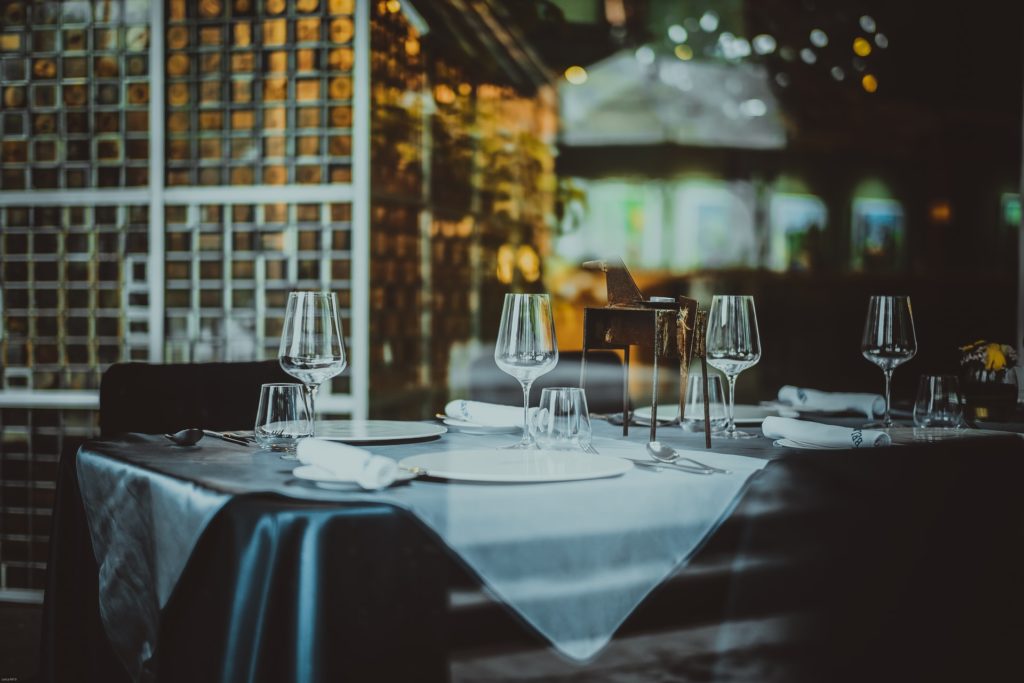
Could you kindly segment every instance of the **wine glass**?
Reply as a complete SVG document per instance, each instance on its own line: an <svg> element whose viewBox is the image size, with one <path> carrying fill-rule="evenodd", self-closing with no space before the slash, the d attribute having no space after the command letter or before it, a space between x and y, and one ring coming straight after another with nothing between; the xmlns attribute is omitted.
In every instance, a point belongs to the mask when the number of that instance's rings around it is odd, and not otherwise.
<svg viewBox="0 0 1024 683"><path fill-rule="evenodd" d="M707 362L725 374L729 385L729 398L727 410L728 426L722 435L728 438L750 438L757 435L735 429L735 386L737 375L757 363L762 355L755 307L753 297L736 295L715 295L713 299L708 318L706 341Z"/></svg>
<svg viewBox="0 0 1024 683"><path fill-rule="evenodd" d="M861 346L863 356L882 370L885 377L885 413L881 423L869 423L867 427L895 427L890 415L890 398L891 376L896 367L910 360L916 353L917 345L910 300L909 296L871 296Z"/></svg>
<svg viewBox="0 0 1024 683"><path fill-rule="evenodd" d="M321 383L341 373L347 365L336 294L328 292L291 292L288 299L279 353L279 361L284 371L304 384L309 404L309 413L314 425L314 436L316 419L315 400L317 391Z"/></svg>
<svg viewBox="0 0 1024 683"><path fill-rule="evenodd" d="M522 386L524 398L523 434L521 441L507 448L527 449L536 447L528 426L529 394L531 385L537 378L553 369L558 360L558 351L549 296L545 294L519 294L507 293L505 297L499 331L494 353L495 362L502 371L515 377Z"/></svg>

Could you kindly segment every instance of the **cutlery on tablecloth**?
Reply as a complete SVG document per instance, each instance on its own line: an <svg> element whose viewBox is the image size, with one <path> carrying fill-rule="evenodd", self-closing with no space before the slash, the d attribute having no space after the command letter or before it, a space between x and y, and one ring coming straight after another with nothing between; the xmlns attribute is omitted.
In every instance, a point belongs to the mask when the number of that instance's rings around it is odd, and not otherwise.
<svg viewBox="0 0 1024 683"><path fill-rule="evenodd" d="M650 462L628 458L635 465L639 467L649 469L658 472L668 469L681 471L693 474L706 475L711 475L715 472L708 469L692 467L673 463L664 463Z"/></svg>
<svg viewBox="0 0 1024 683"><path fill-rule="evenodd" d="M689 457L684 456L673 448L658 441L648 442L646 448L649 454L656 460L661 463L678 465L678 461L682 460L693 464L693 466L705 470L709 473L731 474L729 470L713 467Z"/></svg>
<svg viewBox="0 0 1024 683"><path fill-rule="evenodd" d="M164 436L177 446L190 446L194 445L200 441L204 435L203 430L192 428L181 430L177 432L164 434Z"/></svg>

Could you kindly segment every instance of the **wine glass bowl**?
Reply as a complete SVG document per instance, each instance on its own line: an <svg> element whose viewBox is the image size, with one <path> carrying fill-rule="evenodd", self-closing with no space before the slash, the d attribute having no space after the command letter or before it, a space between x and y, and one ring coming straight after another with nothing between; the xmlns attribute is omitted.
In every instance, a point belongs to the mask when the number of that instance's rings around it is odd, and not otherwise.
<svg viewBox="0 0 1024 683"><path fill-rule="evenodd" d="M523 434L521 440L508 448L534 448L535 444L528 425L530 387L537 378L554 368L558 360L558 351L550 300L548 294L518 294L509 293L505 295L499 331L494 353L495 362L499 369L517 379L522 386L524 398Z"/></svg>
<svg viewBox="0 0 1024 683"><path fill-rule="evenodd" d="M347 366L347 362L336 294L329 292L290 292L288 300L278 358L283 370L304 384L309 404L309 413L315 427L315 401L318 388L322 383L344 371Z"/></svg>
<svg viewBox="0 0 1024 683"><path fill-rule="evenodd" d="M708 316L706 339L706 353L708 363L725 374L729 385L729 400L727 406L728 427L722 435L728 438L749 438L757 435L735 429L735 385L738 374L759 362L761 355L761 347L755 307L753 297L737 295L715 295Z"/></svg>
<svg viewBox="0 0 1024 683"><path fill-rule="evenodd" d="M885 379L885 415L880 423L868 423L868 427L891 427L895 426L890 414L891 377L895 368L913 358L917 350L917 343L911 304L909 296L872 296L870 299L861 346L862 356L882 369Z"/></svg>

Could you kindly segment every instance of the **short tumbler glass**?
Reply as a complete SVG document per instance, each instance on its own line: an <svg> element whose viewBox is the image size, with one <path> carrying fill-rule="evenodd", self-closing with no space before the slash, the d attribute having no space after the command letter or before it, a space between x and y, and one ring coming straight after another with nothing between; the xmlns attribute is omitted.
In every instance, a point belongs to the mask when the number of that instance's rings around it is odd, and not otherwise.
<svg viewBox="0 0 1024 683"><path fill-rule="evenodd" d="M957 378L953 375L923 375L920 380L919 388L913 411L913 422L918 427L945 428L956 428L962 426L964 407L963 399L960 393Z"/></svg>
<svg viewBox="0 0 1024 683"><path fill-rule="evenodd" d="M282 459L294 460L299 439L313 436L313 423L304 385L287 383L262 384L258 411L254 431L255 440L261 448L282 453Z"/></svg>
<svg viewBox="0 0 1024 683"><path fill-rule="evenodd" d="M591 450L592 431L585 393L583 389L576 387L556 387L542 389L539 406L534 410L530 420L532 435L539 448L549 450Z"/></svg>
<svg viewBox="0 0 1024 683"><path fill-rule="evenodd" d="M703 379L700 374L689 374L684 412L681 422L682 430L690 432L704 432L704 402ZM708 405L712 432L721 432L727 428L728 422L725 412L723 387L720 376L716 374L708 374Z"/></svg>

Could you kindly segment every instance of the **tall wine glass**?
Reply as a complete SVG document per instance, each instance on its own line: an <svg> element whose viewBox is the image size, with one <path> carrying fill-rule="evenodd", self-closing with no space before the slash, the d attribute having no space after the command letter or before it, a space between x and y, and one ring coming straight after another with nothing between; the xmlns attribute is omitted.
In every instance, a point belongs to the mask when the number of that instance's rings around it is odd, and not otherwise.
<svg viewBox="0 0 1024 683"><path fill-rule="evenodd" d="M756 364L762 355L755 307L753 297L734 295L715 295L713 299L708 318L706 349L708 363L726 374L729 386L729 397L727 410L728 426L723 435L728 438L749 438L757 435L735 429L735 385L738 374Z"/></svg>
<svg viewBox="0 0 1024 683"><path fill-rule="evenodd" d="M558 360L558 352L550 301L548 294L515 294L509 293L505 295L499 331L494 354L495 362L502 371L515 377L521 383L524 399L523 435L521 441L508 448L526 449L535 447L528 425L529 395L531 385L537 378L553 369Z"/></svg>
<svg viewBox="0 0 1024 683"><path fill-rule="evenodd" d="M336 294L328 292L291 292L288 299L279 353L279 361L283 370L304 384L309 404L309 412L315 428L316 421L315 402L317 392L321 383L341 373L347 365Z"/></svg>
<svg viewBox="0 0 1024 683"><path fill-rule="evenodd" d="M910 360L916 354L917 344L909 296L871 296L861 346L862 353L865 358L881 368L885 377L885 413L882 422L865 425L873 427L893 427L894 423L890 414L890 398L891 378L894 368Z"/></svg>

